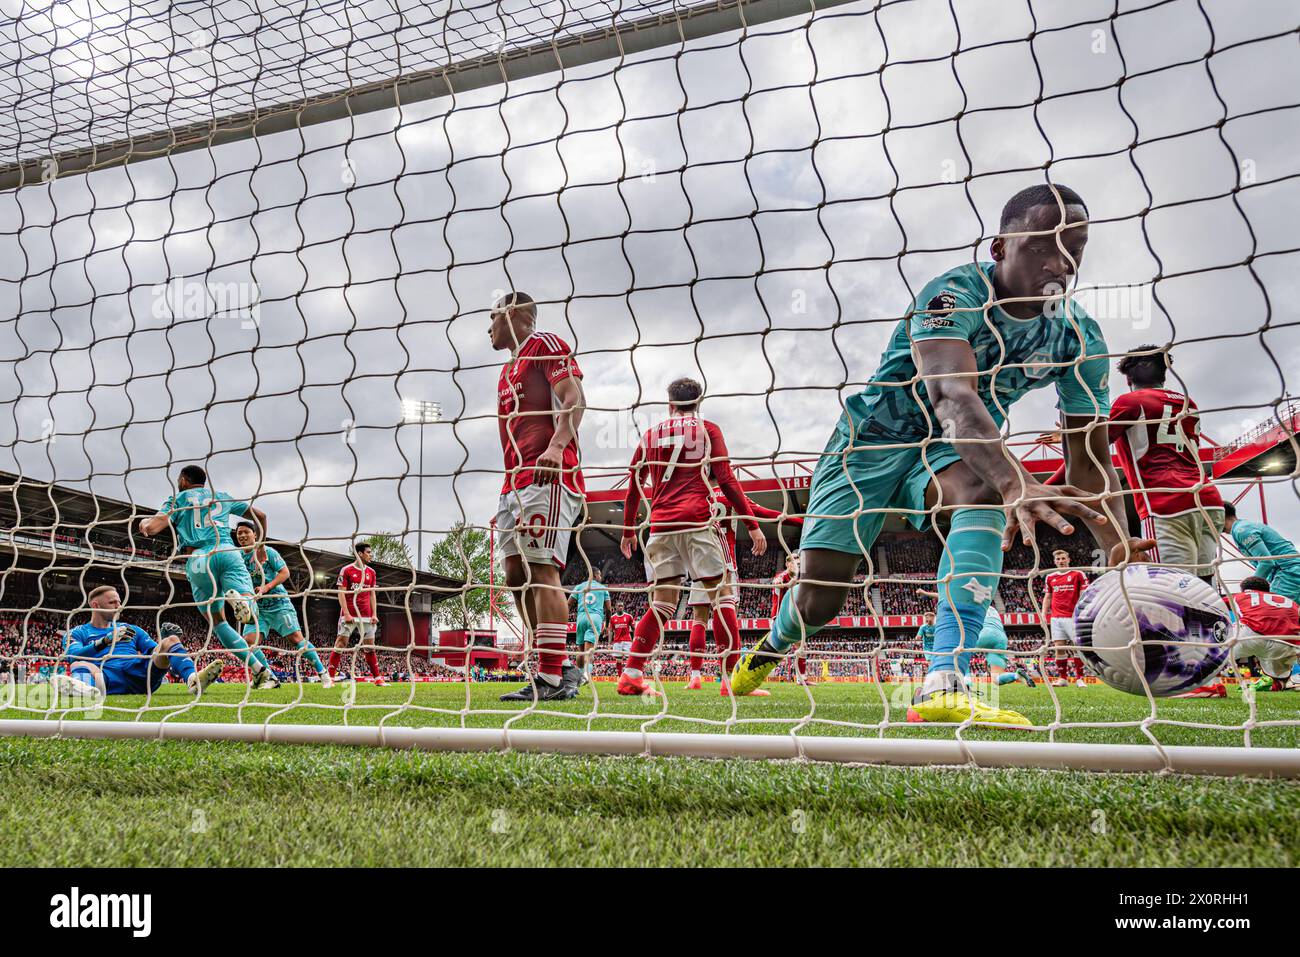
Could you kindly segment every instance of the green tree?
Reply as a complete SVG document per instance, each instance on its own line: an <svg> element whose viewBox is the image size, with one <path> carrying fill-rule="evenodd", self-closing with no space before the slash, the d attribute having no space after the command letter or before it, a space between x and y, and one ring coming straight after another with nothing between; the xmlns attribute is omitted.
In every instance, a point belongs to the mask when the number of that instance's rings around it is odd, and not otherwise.
<svg viewBox="0 0 1300 957"><path fill-rule="evenodd" d="M489 534L485 529L471 527L460 521L441 539L435 542L428 555L428 569L431 573L467 582L466 587L459 595L446 598L433 606L433 623L438 626L465 629L487 625L490 613L489 582L492 578L492 559ZM497 592L496 617L512 621L516 617L513 602L504 590ZM495 571L495 581L503 582L503 574L499 564Z"/></svg>
<svg viewBox="0 0 1300 957"><path fill-rule="evenodd" d="M372 550L372 561L399 567L411 568L413 564L411 553L400 537L390 533L379 533L371 536L368 540Z"/></svg>

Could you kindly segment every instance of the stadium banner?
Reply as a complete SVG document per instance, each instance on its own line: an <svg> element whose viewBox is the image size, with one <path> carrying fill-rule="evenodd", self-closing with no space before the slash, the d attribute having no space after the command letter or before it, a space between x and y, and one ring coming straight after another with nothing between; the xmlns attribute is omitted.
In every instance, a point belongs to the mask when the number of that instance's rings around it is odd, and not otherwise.
<svg viewBox="0 0 1300 957"><path fill-rule="evenodd" d="M857 630L870 629L917 629L925 623L922 615L893 615L889 616L839 616L826 627ZM1039 626L1044 620L1036 613L1007 613L1002 616L1006 626ZM742 631L769 631L772 624L772 618L740 618L739 623ZM692 624L691 619L671 619L664 625L667 632L689 632ZM576 630L576 624L570 622L567 630L573 634Z"/></svg>

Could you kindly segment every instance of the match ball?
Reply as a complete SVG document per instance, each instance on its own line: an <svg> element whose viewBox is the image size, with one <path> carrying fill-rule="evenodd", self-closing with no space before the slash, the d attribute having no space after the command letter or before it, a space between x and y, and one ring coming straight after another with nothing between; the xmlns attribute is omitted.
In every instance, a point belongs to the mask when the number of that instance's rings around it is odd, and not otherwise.
<svg viewBox="0 0 1300 957"><path fill-rule="evenodd" d="M1109 686L1128 693L1146 696L1143 677L1153 696L1172 696L1208 683L1227 664L1230 619L1224 601L1213 587L1191 574L1153 565L1137 564L1106 572L1085 590L1075 610L1075 642L1088 670Z"/></svg>

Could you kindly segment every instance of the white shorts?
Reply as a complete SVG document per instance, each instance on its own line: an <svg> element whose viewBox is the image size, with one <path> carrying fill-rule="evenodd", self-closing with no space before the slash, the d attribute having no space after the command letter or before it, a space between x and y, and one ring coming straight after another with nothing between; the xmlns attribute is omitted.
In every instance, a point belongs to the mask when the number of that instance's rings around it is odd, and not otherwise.
<svg viewBox="0 0 1300 957"><path fill-rule="evenodd" d="M572 535L584 517L584 498L556 482L545 485L530 485L501 495L496 520L502 556L521 556L530 564L552 563L561 568L565 565Z"/></svg>
<svg viewBox="0 0 1300 957"><path fill-rule="evenodd" d="M1156 560L1162 564L1179 566L1198 576L1213 574L1225 518L1224 510L1220 508L1208 508L1204 511L1209 518L1208 524L1200 511L1169 517L1150 515L1143 524L1146 534L1157 541Z"/></svg>
<svg viewBox="0 0 1300 957"><path fill-rule="evenodd" d="M1300 658L1300 647L1283 639L1262 637L1242 622L1238 622L1236 628L1236 642L1233 647L1233 656L1236 661L1243 662L1252 656L1258 658L1263 671L1270 677L1284 680L1288 678L1294 665Z"/></svg>
<svg viewBox="0 0 1300 957"><path fill-rule="evenodd" d="M707 589L697 581L693 581L688 596L688 607L706 606L711 604ZM734 568L728 567L727 572L722 580L724 585L734 581Z"/></svg>
<svg viewBox="0 0 1300 957"><path fill-rule="evenodd" d="M667 533L651 534L645 545L645 562L648 578L653 582L688 576L694 581L721 578L728 569L721 536L715 527Z"/></svg>
<svg viewBox="0 0 1300 957"><path fill-rule="evenodd" d="M630 653L631 649L632 643L627 641L622 641L618 642L614 642L612 646L613 652L617 654L625 654Z"/></svg>
<svg viewBox="0 0 1300 957"><path fill-rule="evenodd" d="M1064 617L1058 616L1052 618L1050 622L1051 643L1058 645L1073 645L1075 641L1075 623L1072 617Z"/></svg>
<svg viewBox="0 0 1300 957"><path fill-rule="evenodd" d="M336 634L341 637L352 638L354 634L359 634L362 643L373 643L377 629L377 622L355 618L350 621L340 617Z"/></svg>

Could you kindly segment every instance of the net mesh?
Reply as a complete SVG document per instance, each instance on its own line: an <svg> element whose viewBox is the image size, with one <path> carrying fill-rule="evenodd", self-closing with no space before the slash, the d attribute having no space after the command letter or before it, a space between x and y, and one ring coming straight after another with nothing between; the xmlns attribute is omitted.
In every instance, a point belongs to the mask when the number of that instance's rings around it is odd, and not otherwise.
<svg viewBox="0 0 1300 957"><path fill-rule="evenodd" d="M52 692L66 630L87 620L90 590L114 584L129 620L156 637L172 621L199 665L222 661L224 680L196 703L181 684L108 699L99 713L111 718L867 734L990 735L971 726L907 729L906 705L927 664L915 634L936 584L943 539L907 531L894 507L836 621L799 650L814 684L794 683L793 661L778 668L772 699L743 701L687 690L689 612L683 588L651 667L665 695L651 702L612 693L625 653L598 643L592 684L567 704L497 703L537 658L503 584L496 514L503 471L496 393L502 358L488 343L490 305L506 290L527 289L538 301L539 328L568 342L585 374L580 452L590 494L563 575L569 589L600 567L612 596L637 617L649 607L645 567L616 552L628 459L646 428L666 415L665 385L680 374L699 377L747 491L777 512L802 515L818 457L846 399L869 383L897 323L930 278L987 256L1003 201L1026 184L1067 183L1088 199L1090 242L1073 298L1101 323L1111 357L1150 342L1173 358L1172 385L1197 401L1211 469L1242 515L1294 536L1294 413L1286 374L1297 355L1295 277L1300 22L1290 3L994 3L969 0L787 5L570 2L4 2L0 37L1 289L0 458L6 538L0 574L0 654L6 659L8 715L74 717ZM391 687L321 687L306 652L269 633L262 644L289 686L261 693L198 613L179 548L139 533L189 462L203 465L215 487L264 511L303 633L327 659L339 626L338 577L359 537L375 542L379 663ZM1039 690L983 688L1027 714L1043 740L1295 746L1299 722L1285 694L1196 703L1051 687L1056 665L1042 613L1043 580L1057 546L1094 575L1100 562L1091 538L1043 533L1007 554L995 602L1007 624L1010 656L1040 678ZM767 521L767 555L738 547L738 611L747 646L768 628L774 577L799 535ZM1003 431L1012 453L1047 470L1062 448L1053 390L1035 391L1009 410ZM1216 571L1231 592L1250 562L1225 538ZM366 652L352 635L339 663L343 675L367 676ZM717 677L719 653L708 647L704 677Z"/></svg>

